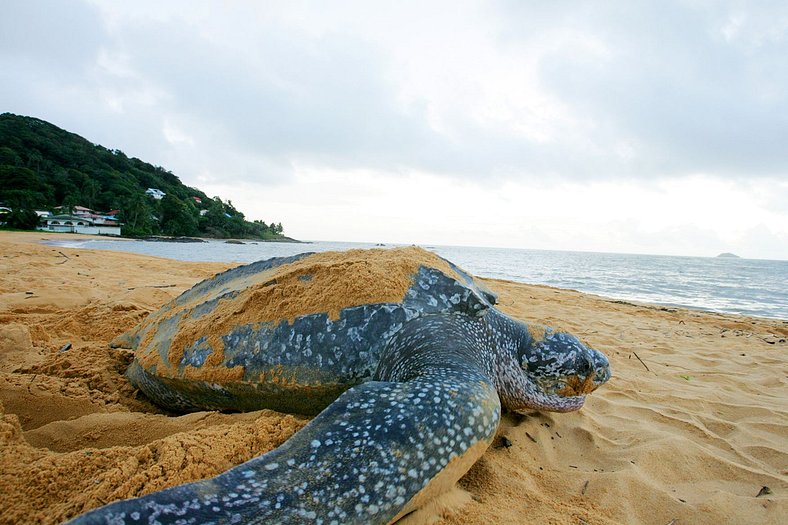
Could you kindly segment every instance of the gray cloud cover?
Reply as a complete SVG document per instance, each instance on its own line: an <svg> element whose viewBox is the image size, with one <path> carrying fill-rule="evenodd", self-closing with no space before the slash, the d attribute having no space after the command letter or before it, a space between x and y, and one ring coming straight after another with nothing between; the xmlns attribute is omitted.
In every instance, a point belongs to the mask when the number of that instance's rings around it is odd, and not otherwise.
<svg viewBox="0 0 788 525"><path fill-rule="evenodd" d="M147 4L6 1L0 28L0 93L5 111L37 115L105 144L170 167L184 178L200 170L202 176L274 182L288 178L295 163L342 169L361 168L393 173L412 170L486 179L529 178L551 180L680 176L697 172L734 178L786 176L788 124L788 8L784 2L745 4L734 2L609 2L605 3L505 2L494 4L404 4L396 10L370 8L366 3L298 4L275 8L256 3L185 3Z"/></svg>

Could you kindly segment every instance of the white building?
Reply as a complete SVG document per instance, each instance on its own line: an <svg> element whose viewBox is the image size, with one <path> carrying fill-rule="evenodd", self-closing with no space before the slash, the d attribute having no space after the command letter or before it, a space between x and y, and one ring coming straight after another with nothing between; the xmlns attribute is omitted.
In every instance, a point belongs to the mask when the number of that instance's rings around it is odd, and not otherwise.
<svg viewBox="0 0 788 525"><path fill-rule="evenodd" d="M161 200L166 194L166 193L158 189L154 188L148 188L145 193L150 196L157 200Z"/></svg>
<svg viewBox="0 0 788 525"><path fill-rule="evenodd" d="M106 222L103 224L96 224L93 219L74 215L56 215L45 218L46 225L38 227L39 230L45 231L75 233L119 236L122 232L119 224L110 225Z"/></svg>

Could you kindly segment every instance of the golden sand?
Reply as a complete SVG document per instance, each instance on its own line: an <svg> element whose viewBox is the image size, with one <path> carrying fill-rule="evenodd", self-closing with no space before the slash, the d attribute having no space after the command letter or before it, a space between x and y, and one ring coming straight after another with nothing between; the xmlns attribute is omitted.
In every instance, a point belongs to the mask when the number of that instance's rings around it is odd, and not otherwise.
<svg viewBox="0 0 788 525"><path fill-rule="evenodd" d="M443 524L535 523L542 524L778 524L788 512L788 322L619 303L577 292L501 281L487 281L506 313L526 321L562 327L608 354L615 378L592 395L582 411L566 414L536 413L523 417L505 416L498 433L512 441L511 448L492 446L458 483L472 498L456 497L463 505L434 506ZM0 523L57 523L112 500L135 496L180 483L212 476L279 445L304 424L306 420L269 411L238 414L202 412L181 417L162 413L128 385L122 375L132 355L126 350L109 350L107 343L192 285L230 266L222 264L185 263L124 253L60 248L38 244L54 235L1 232L0 245ZM767 485L773 494L755 497Z"/></svg>

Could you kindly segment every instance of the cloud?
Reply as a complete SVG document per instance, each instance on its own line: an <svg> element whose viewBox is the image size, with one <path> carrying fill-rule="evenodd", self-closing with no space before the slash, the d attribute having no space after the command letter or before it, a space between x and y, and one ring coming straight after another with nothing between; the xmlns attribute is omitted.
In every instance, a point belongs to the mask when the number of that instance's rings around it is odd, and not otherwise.
<svg viewBox="0 0 788 525"><path fill-rule="evenodd" d="M788 86L788 72L784 66L788 43L788 9L784 3L777 2L743 11L724 3L689 4L669 2L657 4L634 4L595 6L575 15L569 24L576 32L593 35L604 43L607 52L602 59L590 60L563 47L544 61L542 74L548 88L573 107L574 112L595 123L599 131L599 143L609 147L621 139L631 144L632 152L625 166L633 173L652 175L683 175L689 173L708 173L739 178L784 175L786 151L779 146L781 136L788 136L788 97L777 86Z"/></svg>
<svg viewBox="0 0 788 525"><path fill-rule="evenodd" d="M351 2L324 11L312 3L273 8L241 2L218 13L212 3L124 4L41 4L16 2L6 11L3 61L31 66L15 84L39 84L39 91L28 94L23 107L52 106L53 92L60 89L87 100L71 108L70 123L81 110L101 122L122 118L129 130L119 136L141 146L138 154L174 163L176 171L202 166L202 175L281 181L292 175L292 163L306 163L338 169L373 169L389 173L425 171L457 177L591 179L668 176L702 173L738 177L782 175L788 155L779 138L788 136L787 76L782 57L788 56L786 9L779 2L761 10L718 3L685 3L605 5L503 2L489 9L483 4L465 3L460 10L441 4L403 4L395 9ZM173 128L188 129L189 141L171 141ZM239 168L250 161L254 169Z"/></svg>
<svg viewBox="0 0 788 525"><path fill-rule="evenodd" d="M90 7L80 3L67 4L53 0L47 1L30 2L23 0L8 0L3 3L4 16L0 20L0 55L4 61L14 62L19 65L25 63L45 66L50 72L61 74L71 71L75 74L82 74L92 63L95 58L95 52L103 37L99 13Z"/></svg>

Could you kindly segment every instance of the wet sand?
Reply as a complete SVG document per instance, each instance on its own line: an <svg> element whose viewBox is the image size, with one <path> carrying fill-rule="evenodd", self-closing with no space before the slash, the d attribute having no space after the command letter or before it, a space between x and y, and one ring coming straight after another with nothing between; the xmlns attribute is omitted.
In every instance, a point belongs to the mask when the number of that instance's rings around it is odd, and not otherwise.
<svg viewBox="0 0 788 525"><path fill-rule="evenodd" d="M460 482L460 493L434 509L443 524L531 523L562 524L663 524L780 523L788 511L788 322L623 303L567 290L487 279L488 286L498 293L501 310L524 321L544 323L570 330L610 357L615 375L610 383L591 396L582 411L568 414L532 413L526 416L505 415L498 434L511 440L511 447L492 446ZM124 253L43 246L39 240L58 238L49 234L0 232L0 523L59 523L98 505L214 475L277 446L306 423L306 418L266 411L238 414L203 412L181 416L165 413L145 400L121 375L132 358L128 351L108 349L108 342L194 283L232 265L209 263L189 263ZM767 485L772 493L756 496Z"/></svg>

